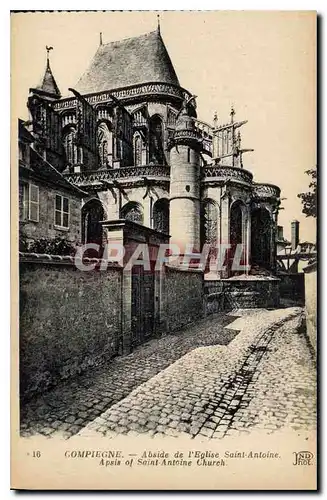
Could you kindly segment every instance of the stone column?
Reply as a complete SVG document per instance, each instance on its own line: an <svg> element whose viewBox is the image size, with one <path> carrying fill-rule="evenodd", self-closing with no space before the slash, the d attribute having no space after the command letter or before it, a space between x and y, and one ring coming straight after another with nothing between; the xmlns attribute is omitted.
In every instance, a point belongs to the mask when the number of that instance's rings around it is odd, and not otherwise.
<svg viewBox="0 0 327 500"><path fill-rule="evenodd" d="M221 228L220 233L221 235L220 246L222 246L218 251L222 250L227 247L230 243L230 199L227 193L221 197L221 208L220 212L221 216L220 220ZM223 278L229 278L229 272L228 268L223 271L219 271L220 277ZM229 250L225 250L225 256L226 255Z"/></svg>
<svg viewBox="0 0 327 500"><path fill-rule="evenodd" d="M153 201L151 197L149 196L148 196L143 200L144 216L144 225L150 228L152 227L151 220Z"/></svg>
<svg viewBox="0 0 327 500"><path fill-rule="evenodd" d="M271 236L270 243L270 263L271 271L275 273L276 271L276 258L277 250L276 245L277 247L276 238L276 226L274 221L272 219L271 223L270 238Z"/></svg>

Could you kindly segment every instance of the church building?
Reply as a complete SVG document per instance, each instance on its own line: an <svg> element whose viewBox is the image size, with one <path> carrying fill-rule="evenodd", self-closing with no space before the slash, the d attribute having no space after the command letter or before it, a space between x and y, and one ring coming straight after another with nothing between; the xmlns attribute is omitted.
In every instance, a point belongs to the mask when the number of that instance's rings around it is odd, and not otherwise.
<svg viewBox="0 0 327 500"><path fill-rule="evenodd" d="M49 55L51 47L47 47L47 60L45 73L40 85L31 89L28 101L30 121L25 125L34 140L31 146L44 163L60 174L60 184L74 194L74 203L78 203L80 214L65 223L68 235L73 234L75 243L103 243L108 235L106 231L114 221L129 221L162 234L171 242L179 245L183 252L199 252L205 243L215 247L222 244L230 248L224 272L214 274L206 273L206 279L227 279L242 272L232 270L232 261L237 245L242 245L241 261L249 273L264 272L273 274L276 266L276 246L277 218L280 201L280 188L268 183L256 183L251 172L246 169L244 154L251 150L242 147L240 129L247 121L235 121L235 109L231 109L229 122L221 124L216 113L211 124L203 122L198 116L196 96L182 87L166 48L158 26L155 31L139 36L104 44L100 34L100 44L90 64L76 84L69 89L70 95L63 98L51 69ZM68 224L78 224L77 231ZM51 213L49 224L55 224Z"/></svg>

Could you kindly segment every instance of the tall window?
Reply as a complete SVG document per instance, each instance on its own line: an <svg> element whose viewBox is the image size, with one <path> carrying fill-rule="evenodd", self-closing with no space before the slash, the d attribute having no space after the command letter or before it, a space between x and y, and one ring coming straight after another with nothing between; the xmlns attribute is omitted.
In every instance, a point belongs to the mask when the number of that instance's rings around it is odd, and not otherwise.
<svg viewBox="0 0 327 500"><path fill-rule="evenodd" d="M105 217L104 210L100 200L92 199L85 204L82 209L82 239L83 243L95 243L101 246L103 243L103 230L101 222Z"/></svg>
<svg viewBox="0 0 327 500"><path fill-rule="evenodd" d="M208 199L203 201L202 210L202 222L203 238L203 242L211 245L215 245L217 241L217 206L212 200Z"/></svg>
<svg viewBox="0 0 327 500"><path fill-rule="evenodd" d="M103 166L107 166L108 160L108 142L107 140L103 140L100 147L100 155L101 165Z"/></svg>
<svg viewBox="0 0 327 500"><path fill-rule="evenodd" d="M20 220L23 221L29 220L35 222L39 222L39 188L37 185L25 183L21 183L19 186L19 212Z"/></svg>
<svg viewBox="0 0 327 500"><path fill-rule="evenodd" d="M234 202L231 208L230 215L230 241L231 245L236 245L242 243L243 236L242 232L243 222L243 218L241 204L238 202Z"/></svg>
<svg viewBox="0 0 327 500"><path fill-rule="evenodd" d="M144 221L143 212L142 208L140 204L136 202L128 202L121 210L121 218L135 222L141 224L143 224Z"/></svg>
<svg viewBox="0 0 327 500"><path fill-rule="evenodd" d="M255 265L269 269L271 265L271 255L273 250L272 245L272 234L273 222L269 212L266 208L257 208L252 211L251 216L251 257L252 265Z"/></svg>
<svg viewBox="0 0 327 500"><path fill-rule="evenodd" d="M69 226L69 199L60 195L56 195L55 202L55 225L61 227L68 228Z"/></svg>
<svg viewBox="0 0 327 500"><path fill-rule="evenodd" d="M165 164L165 159L163 147L163 125L160 116L155 115L150 118L150 149L149 154L150 162L157 164Z"/></svg>
<svg viewBox="0 0 327 500"><path fill-rule="evenodd" d="M164 199L160 199L155 202L153 209L153 228L166 234L169 234L169 204L168 200Z"/></svg>
<svg viewBox="0 0 327 500"><path fill-rule="evenodd" d="M113 143L112 133L108 126L106 122L101 122L98 127L97 135L98 141L98 148L100 164L100 168L105 168L112 167L112 163Z"/></svg>
<svg viewBox="0 0 327 500"><path fill-rule="evenodd" d="M141 165L142 163L142 140L139 134L137 132L134 137L134 165L137 166Z"/></svg>
<svg viewBox="0 0 327 500"><path fill-rule="evenodd" d="M77 148L75 140L76 132L75 128L74 127L70 127L66 133L64 134L63 141L66 157L66 159L67 163L72 164L76 164L78 160L77 155Z"/></svg>

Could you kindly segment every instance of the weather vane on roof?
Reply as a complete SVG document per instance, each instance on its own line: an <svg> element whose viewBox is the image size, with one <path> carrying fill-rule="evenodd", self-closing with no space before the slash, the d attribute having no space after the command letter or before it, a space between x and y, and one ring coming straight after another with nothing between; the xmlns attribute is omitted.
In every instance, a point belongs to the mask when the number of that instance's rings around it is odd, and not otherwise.
<svg viewBox="0 0 327 500"><path fill-rule="evenodd" d="M48 46L46 45L47 56L47 60L49 60L49 52L54 49L53 48L52 46Z"/></svg>
<svg viewBox="0 0 327 500"><path fill-rule="evenodd" d="M157 14L157 27L159 34L160 32L160 14Z"/></svg>

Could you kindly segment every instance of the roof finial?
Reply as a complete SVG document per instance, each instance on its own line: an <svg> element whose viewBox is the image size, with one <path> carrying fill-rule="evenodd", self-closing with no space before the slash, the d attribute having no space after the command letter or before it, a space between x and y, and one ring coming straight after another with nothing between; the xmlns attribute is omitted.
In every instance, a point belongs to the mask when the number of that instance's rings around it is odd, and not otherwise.
<svg viewBox="0 0 327 500"><path fill-rule="evenodd" d="M102 38L102 32L100 32L100 45L104 44L103 43Z"/></svg>
<svg viewBox="0 0 327 500"><path fill-rule="evenodd" d="M231 119L231 123L235 122L234 121L234 117L235 113L234 105L232 104L230 113Z"/></svg>
<svg viewBox="0 0 327 500"><path fill-rule="evenodd" d="M54 49L53 48L52 46L47 46L46 44L47 58L47 65L49 65L49 52Z"/></svg>
<svg viewBox="0 0 327 500"><path fill-rule="evenodd" d="M218 115L216 110L214 113L213 121L214 127L215 128L216 128L218 123Z"/></svg>
<svg viewBox="0 0 327 500"><path fill-rule="evenodd" d="M160 14L157 14L157 30L160 35Z"/></svg>

